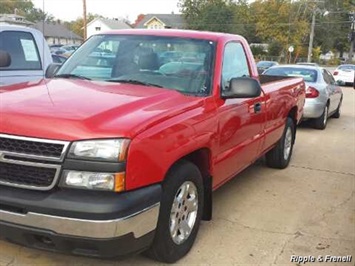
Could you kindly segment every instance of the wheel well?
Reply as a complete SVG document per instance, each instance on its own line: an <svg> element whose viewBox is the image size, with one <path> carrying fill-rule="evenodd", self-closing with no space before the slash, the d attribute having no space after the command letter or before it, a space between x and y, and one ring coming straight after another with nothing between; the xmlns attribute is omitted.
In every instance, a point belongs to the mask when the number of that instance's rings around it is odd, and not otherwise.
<svg viewBox="0 0 355 266"><path fill-rule="evenodd" d="M212 216L212 177L210 171L211 164L210 163L211 154L210 150L206 148L202 148L184 156L181 160L189 161L197 166L199 169L203 178L204 190L204 205L202 219L205 220L211 220Z"/></svg>
<svg viewBox="0 0 355 266"><path fill-rule="evenodd" d="M294 131L293 142L295 142L296 137L297 117L297 110L298 110L296 106L295 106L289 111L291 112L289 112L287 117L290 117L292 120L294 124L294 129L295 129Z"/></svg>

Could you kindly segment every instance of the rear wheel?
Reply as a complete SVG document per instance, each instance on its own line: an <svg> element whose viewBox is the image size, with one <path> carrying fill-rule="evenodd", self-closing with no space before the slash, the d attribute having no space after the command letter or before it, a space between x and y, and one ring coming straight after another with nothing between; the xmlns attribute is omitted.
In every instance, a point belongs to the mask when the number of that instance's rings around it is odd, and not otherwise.
<svg viewBox="0 0 355 266"><path fill-rule="evenodd" d="M172 263L178 260L188 253L194 242L198 231L203 209L203 182L201 174L197 166L187 161L182 161L173 166L169 172L163 184L163 193L162 197L158 223L155 238L151 247L145 254L156 260L168 263Z"/></svg>
<svg viewBox="0 0 355 266"><path fill-rule="evenodd" d="M337 107L336 111L332 116L332 118L340 118L341 114L341 112L342 98L339 103L338 108Z"/></svg>
<svg viewBox="0 0 355 266"><path fill-rule="evenodd" d="M295 126L293 121L289 116L286 121L286 124L283 135L275 147L266 154L266 163L269 167L283 169L287 167L290 161L292 154L294 141L295 131Z"/></svg>
<svg viewBox="0 0 355 266"><path fill-rule="evenodd" d="M315 119L314 122L314 128L318 129L323 130L326 128L328 120L328 105L326 105L322 114L320 117Z"/></svg>

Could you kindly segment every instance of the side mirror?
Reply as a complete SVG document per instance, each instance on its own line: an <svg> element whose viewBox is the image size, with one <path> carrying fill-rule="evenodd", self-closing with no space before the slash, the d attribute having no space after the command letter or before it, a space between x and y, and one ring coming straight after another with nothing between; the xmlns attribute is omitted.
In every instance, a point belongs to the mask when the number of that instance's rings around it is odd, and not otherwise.
<svg viewBox="0 0 355 266"><path fill-rule="evenodd" d="M53 78L55 75L57 71L58 71L62 64L58 63L53 63L49 65L46 70L45 75L46 78Z"/></svg>
<svg viewBox="0 0 355 266"><path fill-rule="evenodd" d="M0 67L7 67L11 65L11 57L9 53L5 51L1 50L0 51Z"/></svg>
<svg viewBox="0 0 355 266"><path fill-rule="evenodd" d="M257 80L247 77L241 77L239 78L231 78L229 86L229 90L225 91L223 91L221 97L222 99L243 98L254 98L260 96L262 90L260 84Z"/></svg>

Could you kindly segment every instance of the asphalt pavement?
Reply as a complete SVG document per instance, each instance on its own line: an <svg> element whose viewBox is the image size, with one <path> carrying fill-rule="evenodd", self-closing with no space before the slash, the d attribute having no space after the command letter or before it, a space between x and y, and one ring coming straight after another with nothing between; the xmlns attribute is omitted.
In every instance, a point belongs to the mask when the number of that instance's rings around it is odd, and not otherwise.
<svg viewBox="0 0 355 266"><path fill-rule="evenodd" d="M343 87L344 97L342 112L340 119L330 119L325 130L315 130L305 123L299 127L293 157L289 167L284 170L268 169L261 160L246 170L213 194L213 221L202 223L197 239L190 253L177 263L183 265L201 264L208 265L261 265L304 265L300 260L329 261L319 265L354 265L355 258L355 91L352 87ZM102 260L58 254L23 247L0 240L0 265L156 265L157 263L140 255L121 260ZM338 259L328 256L352 256L352 262L336 263L329 260Z"/></svg>

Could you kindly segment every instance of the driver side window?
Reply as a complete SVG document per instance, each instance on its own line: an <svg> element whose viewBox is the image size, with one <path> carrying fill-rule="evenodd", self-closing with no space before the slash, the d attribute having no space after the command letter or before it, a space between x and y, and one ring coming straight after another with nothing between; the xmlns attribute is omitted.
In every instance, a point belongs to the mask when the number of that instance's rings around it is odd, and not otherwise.
<svg viewBox="0 0 355 266"><path fill-rule="evenodd" d="M229 42L225 47L223 58L222 77L221 82L222 80L222 90L229 90L229 83L232 78L243 77L250 77L250 73L247 59L243 48L241 44L236 42Z"/></svg>

